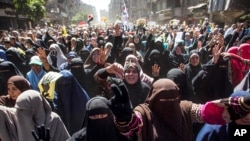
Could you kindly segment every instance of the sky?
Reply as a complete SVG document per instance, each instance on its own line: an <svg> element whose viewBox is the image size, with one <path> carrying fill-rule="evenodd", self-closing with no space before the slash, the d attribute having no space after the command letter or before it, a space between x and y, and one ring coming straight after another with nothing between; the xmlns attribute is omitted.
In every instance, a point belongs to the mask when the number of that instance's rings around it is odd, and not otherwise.
<svg viewBox="0 0 250 141"><path fill-rule="evenodd" d="M104 10L108 10L108 6L110 2L110 0L83 0L81 1L87 4L95 6L98 11L101 10L106 9Z"/></svg>

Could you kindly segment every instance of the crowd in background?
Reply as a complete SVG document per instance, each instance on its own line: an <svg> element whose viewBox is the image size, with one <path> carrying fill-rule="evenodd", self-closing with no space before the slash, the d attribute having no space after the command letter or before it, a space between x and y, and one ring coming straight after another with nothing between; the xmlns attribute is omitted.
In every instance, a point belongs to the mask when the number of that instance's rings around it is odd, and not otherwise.
<svg viewBox="0 0 250 141"><path fill-rule="evenodd" d="M205 18L203 23L198 25L186 24L171 25L143 27L130 29L120 23L116 23L103 27L94 26L80 27L66 27L62 25L56 25L52 27L37 27L28 31L20 30L0 30L0 106L0 141L13 140L23 141L28 140L51 140L55 141L70 140L120 140L196 140L214 140L213 136L220 137L230 140L225 130L226 126L237 126L237 120L243 118L244 123L238 124L250 126L249 80L250 50L250 25L248 21L236 23L222 27L216 24L212 26ZM223 109L219 108L221 103L226 106L232 123L226 117L223 113ZM244 103L243 110L235 110L235 105ZM217 136L208 131L213 128L219 132ZM221 99L220 104L212 104L211 101ZM97 119L105 120L98 123L93 121ZM243 100L237 100L241 97L248 97ZM208 110L214 110L210 116ZM233 101L228 97L234 97ZM220 119L222 114L224 118Z"/></svg>

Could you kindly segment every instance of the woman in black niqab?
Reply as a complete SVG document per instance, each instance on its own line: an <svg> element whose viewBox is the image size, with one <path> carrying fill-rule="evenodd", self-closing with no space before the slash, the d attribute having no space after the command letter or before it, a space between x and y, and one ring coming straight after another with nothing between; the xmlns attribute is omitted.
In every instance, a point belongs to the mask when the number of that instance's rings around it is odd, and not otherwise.
<svg viewBox="0 0 250 141"><path fill-rule="evenodd" d="M112 113L108 106L108 100L105 98L100 96L96 96L89 100L87 104L86 105L86 112L83 127L81 130L73 134L71 138L67 140L70 141L119 141L128 141L128 139L124 136L119 133L114 124L113 118L114 118Z"/></svg>

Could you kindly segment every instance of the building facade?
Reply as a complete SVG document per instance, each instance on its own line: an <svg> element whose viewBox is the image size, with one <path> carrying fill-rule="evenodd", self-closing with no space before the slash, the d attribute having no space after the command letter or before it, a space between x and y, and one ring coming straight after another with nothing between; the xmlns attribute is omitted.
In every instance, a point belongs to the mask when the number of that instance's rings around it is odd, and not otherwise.
<svg viewBox="0 0 250 141"><path fill-rule="evenodd" d="M109 17L115 17L121 13L123 3L126 4L129 15L129 20L134 23L137 19L141 18L145 18L152 21L156 21L159 24L164 24L168 23L171 19L177 19L181 21L185 21L189 24L197 24L205 18L209 18L210 22L214 21L212 22L223 24L231 23L235 22L238 18L244 14L249 13L250 5L250 0L135 0L111 0L109 11Z"/></svg>
<svg viewBox="0 0 250 141"><path fill-rule="evenodd" d="M10 30L11 28L14 29L27 29L28 27L28 21L27 17L20 15L17 14L15 10L14 5L12 0L0 0L0 29L3 30Z"/></svg>

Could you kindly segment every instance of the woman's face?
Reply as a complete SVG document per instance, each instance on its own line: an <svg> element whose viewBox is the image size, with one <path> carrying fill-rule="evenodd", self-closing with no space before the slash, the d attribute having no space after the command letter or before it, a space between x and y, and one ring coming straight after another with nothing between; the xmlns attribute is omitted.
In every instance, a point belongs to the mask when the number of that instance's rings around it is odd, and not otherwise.
<svg viewBox="0 0 250 141"><path fill-rule="evenodd" d="M71 46L74 47L76 46L76 40L71 40Z"/></svg>
<svg viewBox="0 0 250 141"><path fill-rule="evenodd" d="M16 100L19 95L21 94L21 91L12 83L8 83L8 87L7 85L8 89L8 94L12 100Z"/></svg>
<svg viewBox="0 0 250 141"><path fill-rule="evenodd" d="M32 63L31 68L37 75L42 69L42 67L40 65L33 64Z"/></svg>
<svg viewBox="0 0 250 141"><path fill-rule="evenodd" d="M196 66L199 65L200 61L199 60L199 56L197 55L195 55L190 58L190 63L192 66Z"/></svg>
<svg viewBox="0 0 250 141"><path fill-rule="evenodd" d="M139 41L140 41L138 37L135 37L134 40L135 43L139 43Z"/></svg>
<svg viewBox="0 0 250 141"><path fill-rule="evenodd" d="M125 80L128 84L132 84L131 85L136 83L139 79L139 75L137 70L135 68L131 67L129 68L125 71L125 75L124 76Z"/></svg>
<svg viewBox="0 0 250 141"><path fill-rule="evenodd" d="M93 52L92 57L93 62L98 63L100 59L99 51L97 50Z"/></svg>
<svg viewBox="0 0 250 141"><path fill-rule="evenodd" d="M202 47L203 42L202 41L198 41L198 47Z"/></svg>
<svg viewBox="0 0 250 141"><path fill-rule="evenodd" d="M181 55L182 54L182 50L181 47L177 47L175 51L175 52L177 55Z"/></svg>

